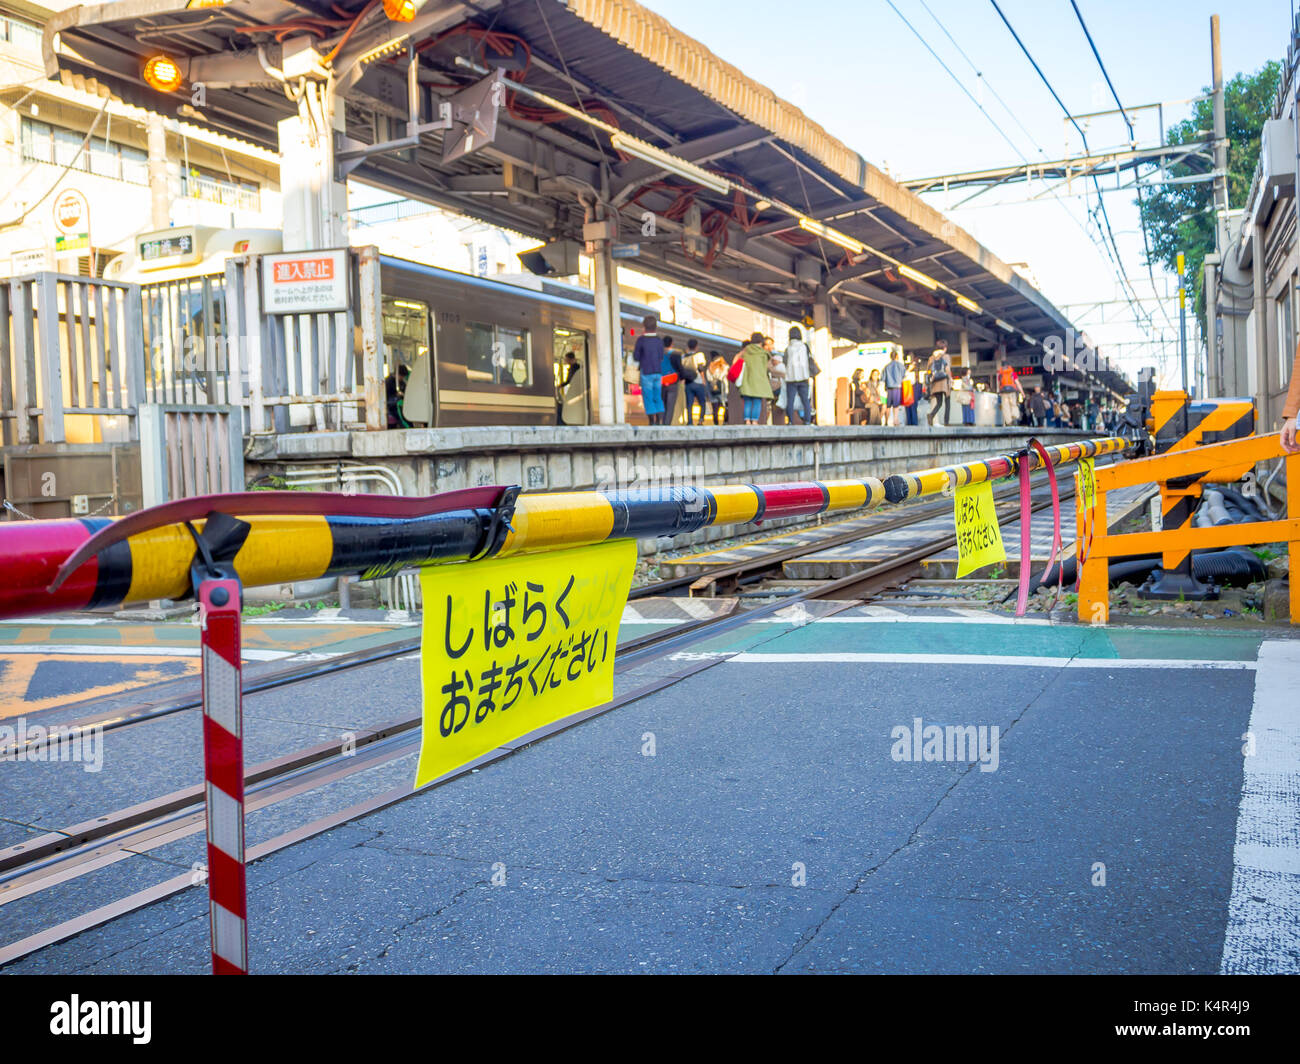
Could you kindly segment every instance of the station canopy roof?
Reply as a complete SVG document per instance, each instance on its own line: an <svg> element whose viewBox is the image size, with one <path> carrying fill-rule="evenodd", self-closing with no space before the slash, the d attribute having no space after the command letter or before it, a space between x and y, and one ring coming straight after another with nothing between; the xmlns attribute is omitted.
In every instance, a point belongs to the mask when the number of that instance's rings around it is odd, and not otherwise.
<svg viewBox="0 0 1300 1064"><path fill-rule="evenodd" d="M344 103L346 149L404 138L409 117L409 55L416 55L420 122L431 122L443 100L498 103L466 146L466 126L423 132L415 145L353 160L352 177L544 240L583 240L584 223L613 207L619 214L619 240L637 268L787 319L803 319L829 293L835 334L859 341L890 338L908 318L927 320L949 337L965 327L972 348L1043 351L1045 338L1072 336L1068 321L1040 292L985 247L784 100L632 0L121 0L67 9L47 23L44 46L47 75L96 91L102 84L122 100L275 150L278 124L327 87ZM174 60L184 80L174 92L157 91L143 80L147 60L160 55ZM1093 360L1096 378L1121 393L1130 386L1105 360Z"/></svg>

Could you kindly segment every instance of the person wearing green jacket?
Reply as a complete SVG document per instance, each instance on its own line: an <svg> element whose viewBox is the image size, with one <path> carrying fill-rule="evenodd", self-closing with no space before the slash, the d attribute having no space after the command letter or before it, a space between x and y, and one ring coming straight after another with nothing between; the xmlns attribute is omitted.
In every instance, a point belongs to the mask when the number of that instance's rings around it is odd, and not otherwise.
<svg viewBox="0 0 1300 1064"><path fill-rule="evenodd" d="M739 356L745 364L739 382L740 390L743 400L743 420L746 425L757 425L762 417L764 400L770 400L773 394L769 374L769 354L764 347L764 335L755 331L751 336L749 343L741 350Z"/></svg>

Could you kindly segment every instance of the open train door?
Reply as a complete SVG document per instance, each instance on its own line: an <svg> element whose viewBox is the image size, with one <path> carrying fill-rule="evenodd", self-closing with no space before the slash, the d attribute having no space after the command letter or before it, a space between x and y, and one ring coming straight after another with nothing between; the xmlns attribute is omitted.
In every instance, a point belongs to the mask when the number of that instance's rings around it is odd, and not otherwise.
<svg viewBox="0 0 1300 1064"><path fill-rule="evenodd" d="M553 355L557 402L557 422L564 425L586 425L592 422L592 395L587 332L556 326L553 331Z"/></svg>

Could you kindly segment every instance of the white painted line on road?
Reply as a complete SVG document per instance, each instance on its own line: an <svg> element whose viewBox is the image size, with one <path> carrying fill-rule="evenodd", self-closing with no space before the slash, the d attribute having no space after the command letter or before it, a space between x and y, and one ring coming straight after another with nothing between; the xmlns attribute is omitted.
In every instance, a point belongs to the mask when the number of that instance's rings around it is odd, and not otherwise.
<svg viewBox="0 0 1300 1064"><path fill-rule="evenodd" d="M960 654L925 654L848 652L840 653L754 653L742 652L731 657L729 662L741 664L793 664L810 663L955 665L1012 666L1047 668L1241 670L1254 670L1257 663L1250 661L1219 661L1130 658L1086 658Z"/></svg>
<svg viewBox="0 0 1300 1064"><path fill-rule="evenodd" d="M198 646L190 647L98 644L81 645L75 644L38 644L6 645L0 644L0 657L22 654L122 657L142 656L155 657L198 657L201 652ZM296 652L243 648L242 655L243 659L257 661L276 661L292 656Z"/></svg>
<svg viewBox="0 0 1300 1064"><path fill-rule="evenodd" d="M1255 753L1245 755L1242 794L1236 830L1233 877L1221 967L1222 974L1300 974L1300 702L1300 641L1267 640L1260 646L1248 736Z"/></svg>

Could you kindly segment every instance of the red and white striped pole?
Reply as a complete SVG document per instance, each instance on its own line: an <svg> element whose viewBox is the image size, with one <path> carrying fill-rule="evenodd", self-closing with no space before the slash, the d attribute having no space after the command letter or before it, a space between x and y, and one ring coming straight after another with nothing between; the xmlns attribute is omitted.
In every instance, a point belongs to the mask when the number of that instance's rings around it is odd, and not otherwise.
<svg viewBox="0 0 1300 1064"><path fill-rule="evenodd" d="M242 740L241 589L238 579L205 578L198 584L197 595L200 605L208 867L212 965L214 974L247 974L248 966L244 826L244 765Z"/></svg>

